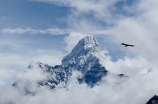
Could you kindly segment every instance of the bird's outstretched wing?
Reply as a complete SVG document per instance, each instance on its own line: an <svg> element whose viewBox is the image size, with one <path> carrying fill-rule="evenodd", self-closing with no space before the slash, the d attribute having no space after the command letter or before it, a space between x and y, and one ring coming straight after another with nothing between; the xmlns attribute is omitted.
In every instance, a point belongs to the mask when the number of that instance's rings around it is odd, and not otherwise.
<svg viewBox="0 0 158 104"><path fill-rule="evenodd" d="M133 47L135 46L133 45L128 45Z"/></svg>
<svg viewBox="0 0 158 104"><path fill-rule="evenodd" d="M131 45L123 43L120 45L124 45L124 47L128 47L129 46L134 47L134 45Z"/></svg>

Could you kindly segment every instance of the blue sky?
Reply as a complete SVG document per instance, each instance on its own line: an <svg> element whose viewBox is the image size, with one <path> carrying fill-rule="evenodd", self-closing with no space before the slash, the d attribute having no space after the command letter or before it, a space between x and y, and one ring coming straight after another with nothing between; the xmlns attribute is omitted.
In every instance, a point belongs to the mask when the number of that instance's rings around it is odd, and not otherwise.
<svg viewBox="0 0 158 104"><path fill-rule="evenodd" d="M69 19L69 15L70 17L74 11L74 8L60 5L56 5L55 3L44 2L40 2L28 0L17 0L13 1L1 0L0 3L1 8L0 13L1 20L0 21L1 25L0 26L1 31L5 28L9 28L13 29L20 28L24 29L28 28L35 29L45 29L54 28L67 29L71 29L74 31L82 32L82 30L79 30L75 28L73 28L74 24L71 24L71 21L74 21ZM11 34L7 33L1 33L2 37L1 39L10 42L12 41L15 44L21 44L23 48L26 47L26 48L35 49L39 48L46 49L51 49L60 50L64 51L64 45L63 41L65 36L69 34L55 35L56 36L48 34L50 33L40 34L35 34L25 33L19 34L15 32ZM75 22L80 22L80 20L78 20L78 18L82 20L84 18L89 19L94 22L93 24L101 25L100 26L100 28L105 28L107 24L104 21L97 19L94 14L90 12L88 13L84 13L78 16L76 20L74 19ZM16 50L9 50L13 47L3 48L6 46L2 46L1 51L18 51ZM125 5L129 4L121 1L116 4L117 5L116 7L121 9L122 4L127 4ZM23 49L19 49L18 52L24 51ZM115 11L120 11L119 9ZM124 11L120 12L123 13L123 12Z"/></svg>
<svg viewBox="0 0 158 104"><path fill-rule="evenodd" d="M28 28L39 29L56 28L66 28L67 23L65 22L63 22L65 17L67 16L69 8L65 7L62 7L54 5L48 3L34 2L35 1L19 0L13 1L1 0L0 3L1 8L0 13L1 21L0 19L1 27L0 25L1 30L5 28L25 28L23 29L30 27ZM29 34L28 33L20 34L15 33L13 34L5 34L1 33L1 39L4 40L12 42L16 44L21 44L32 49L37 48L45 48L47 49L52 48L56 48L58 49L60 47L52 43L56 43L61 46L60 50L61 49L63 48L61 42L62 41L64 36L53 36L49 34L40 35L42 34L35 35ZM6 51L7 51L7 49L1 48L1 50ZM30 44L32 44L32 45L30 48ZM22 51L24 50L20 50L18 51Z"/></svg>
<svg viewBox="0 0 158 104"><path fill-rule="evenodd" d="M16 0L12 1L2 0L0 2L1 9L2 8L0 12L1 16L1 17L3 20L1 27L2 28L6 27L13 28L22 27L20 28L25 28L29 27L34 28L45 28L56 27L65 28L66 24L65 22L60 22L62 18L63 19L64 19L68 13L69 8L65 7L62 7L54 5L47 3L37 2L26 0Z"/></svg>
<svg viewBox="0 0 158 104"><path fill-rule="evenodd" d="M142 57L148 60L156 62L158 60L155 58L157 47L150 47L151 44L157 44L157 28L157 7L153 4L157 4L155 2L151 2L147 0L109 0L80 0L78 1L68 0L6 0L0 0L0 42L0 55L1 57L0 72L4 73L1 78L0 85L12 84L14 78L18 72L25 69L30 63L40 61L46 64L52 65L61 64L62 58L70 52L72 48L76 45L78 41L86 35L93 35L96 37L105 56L110 56L112 61L117 63L121 60L125 60L127 56L131 60L136 57ZM135 48L125 48L121 46L121 42L137 45ZM9 83L4 80L8 80L13 79ZM149 48L151 50L149 55L148 52ZM148 4L152 5L154 6L148 6ZM7 73L10 71L11 75Z"/></svg>

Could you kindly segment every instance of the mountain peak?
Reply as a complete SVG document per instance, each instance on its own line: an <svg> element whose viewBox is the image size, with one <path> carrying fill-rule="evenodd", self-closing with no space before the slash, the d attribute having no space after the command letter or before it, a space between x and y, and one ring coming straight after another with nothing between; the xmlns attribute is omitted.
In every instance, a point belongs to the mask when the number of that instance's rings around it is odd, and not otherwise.
<svg viewBox="0 0 158 104"><path fill-rule="evenodd" d="M98 52L100 55L100 48L98 43L95 37L91 35L87 35L89 36L86 36L79 41L77 45L73 48L72 52L65 57L64 57L62 61L62 65L67 66L71 64L72 66L72 64L76 64L76 63L80 64L80 65L85 63L86 61L96 58L95 54L96 55Z"/></svg>
<svg viewBox="0 0 158 104"><path fill-rule="evenodd" d="M90 35L86 36L79 41L77 45L76 45L72 51L72 52L75 51L75 52L78 51L84 51L82 50L87 51L100 52L100 48L98 42L94 36Z"/></svg>
<svg viewBox="0 0 158 104"><path fill-rule="evenodd" d="M93 45L97 45L98 46L99 45L95 37L91 35L88 35L86 36L80 40L80 41L84 43L84 45L92 44Z"/></svg>
<svg viewBox="0 0 158 104"><path fill-rule="evenodd" d="M51 89L62 88L66 88L68 84L68 80L72 77L69 77L74 73L71 73L75 70L77 70L82 73L82 76L78 78L78 82L81 84L82 83L86 83L90 86L92 87L102 79L102 77L106 76L109 71L103 66L101 62L102 56L100 53L100 48L98 43L95 37L93 36L87 36L83 38L82 38L74 48L71 53L64 57L62 61L62 65L57 65L53 67L48 65L45 65L39 62L31 64L28 68L29 69L35 68L39 67L43 71L42 75L44 74L46 77L46 79L40 80L39 79L36 83L40 86L48 85ZM21 80L14 82L13 86L17 86L19 82L20 84L21 82ZM123 73L116 76L123 77L124 77Z"/></svg>

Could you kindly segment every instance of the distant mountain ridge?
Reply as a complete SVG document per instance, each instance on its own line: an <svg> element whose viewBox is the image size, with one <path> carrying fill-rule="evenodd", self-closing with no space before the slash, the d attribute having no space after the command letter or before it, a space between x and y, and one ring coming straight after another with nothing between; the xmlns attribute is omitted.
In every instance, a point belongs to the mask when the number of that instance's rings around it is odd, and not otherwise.
<svg viewBox="0 0 158 104"><path fill-rule="evenodd" d="M44 73L49 73L49 76L47 76L47 79L37 81L37 84L40 86L48 86L52 89L56 89L65 87L66 88L68 83L67 83L72 74L73 71L76 70L82 73L82 77L77 79L80 84L82 83L86 83L86 84L91 87L95 86L96 83L101 81L102 78L106 76L109 72L106 69L101 63L101 59L103 59L103 57L100 52L101 52L98 42L94 36L86 36L78 42L78 43L73 49L70 54L69 54L62 59L62 65L57 65L53 67L48 65L43 65L45 64L41 63L40 62L29 65L28 69L32 69L34 65L36 65L41 69L42 69ZM18 83L20 83L20 78L18 82L17 80L13 85L13 86L17 86ZM121 77L126 76L123 74L118 74L117 76Z"/></svg>

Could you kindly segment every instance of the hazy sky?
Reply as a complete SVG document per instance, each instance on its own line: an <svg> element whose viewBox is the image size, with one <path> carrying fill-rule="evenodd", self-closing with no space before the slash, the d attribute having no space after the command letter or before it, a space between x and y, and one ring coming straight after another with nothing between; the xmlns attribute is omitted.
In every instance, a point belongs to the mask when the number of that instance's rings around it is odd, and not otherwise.
<svg viewBox="0 0 158 104"><path fill-rule="evenodd" d="M82 38L86 35L94 35L99 43L105 58L104 64L106 69L114 73L123 73L129 76L133 76L137 81L130 80L127 84L133 83L134 85L130 87L132 92L137 90L137 86L133 86L135 85L141 86L140 84L141 82L144 86L140 93L145 92L145 94L154 95L153 91L158 91L154 84L157 80L150 81L152 78L156 78L157 75L153 73L151 76L144 77L143 75L151 68L152 70L157 71L158 53L157 55L158 49L158 34L157 36L158 30L158 1L156 0L0 0L0 72L0 85L2 87L11 85L16 79L16 75L23 70L27 68L30 63L39 61L45 64L54 65L60 64L63 57L68 54L81 38ZM120 92L118 90L117 96L113 98L115 102L110 102L106 104L113 104L118 101L121 102L118 96ZM134 47L124 47L120 45L122 42L136 45ZM133 92L133 95L127 97L129 97L137 95L138 98L143 96ZM122 96L126 96L127 92L122 92ZM89 90L84 86L83 91ZM98 90L97 95L103 91ZM91 95L91 91L89 92L87 96ZM138 102L133 104L140 104L139 100ZM143 80L147 81L144 85ZM127 89L126 84L123 88ZM95 93L97 88L93 89ZM151 92L148 89L153 88ZM49 93L45 93L46 95L50 95ZM105 99L101 97L101 101ZM114 91L110 93L115 94ZM90 101L89 104L93 104ZM125 104L124 102L119 104ZM140 86L138 89L141 90ZM101 88L105 85L103 84ZM72 94L72 92L67 92ZM78 93L82 95L83 93ZM91 100L92 98L96 96L92 96ZM38 97L40 98L40 94Z"/></svg>

